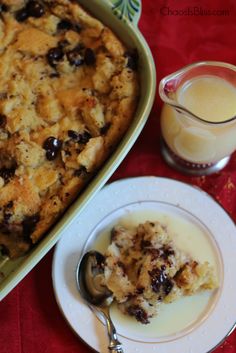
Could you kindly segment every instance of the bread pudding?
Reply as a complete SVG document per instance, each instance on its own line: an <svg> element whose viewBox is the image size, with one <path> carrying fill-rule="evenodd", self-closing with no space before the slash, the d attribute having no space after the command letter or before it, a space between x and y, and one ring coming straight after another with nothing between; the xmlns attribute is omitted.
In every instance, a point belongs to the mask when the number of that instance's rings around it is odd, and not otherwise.
<svg viewBox="0 0 236 353"><path fill-rule="evenodd" d="M13 258L20 256L28 251L45 233L67 208L110 154L129 126L136 110L139 91L137 68L138 64L138 56L134 48L127 48L109 28L88 13L75 1L64 0L50 1L2 0L0 4L0 181L0 245L2 252Z"/></svg>
<svg viewBox="0 0 236 353"><path fill-rule="evenodd" d="M176 247L173 240L169 234L167 228L159 222L152 222L146 221L135 228L129 229L119 225L115 226L111 234L112 241L105 254L104 277L104 284L113 294L114 299L117 301L119 309L126 314L135 317L136 320L144 324L149 323L151 318L157 315L159 311L161 303L169 303L181 297L192 295L201 291L217 289L218 284L217 277L213 268L208 262L200 263Z"/></svg>

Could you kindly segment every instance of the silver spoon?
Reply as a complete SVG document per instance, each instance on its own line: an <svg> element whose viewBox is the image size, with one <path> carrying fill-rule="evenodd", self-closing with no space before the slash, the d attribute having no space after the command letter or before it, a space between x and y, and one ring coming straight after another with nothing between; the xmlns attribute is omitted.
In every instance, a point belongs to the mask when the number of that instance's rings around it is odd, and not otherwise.
<svg viewBox="0 0 236 353"><path fill-rule="evenodd" d="M123 353L123 350L121 344L118 339L115 327L111 319L109 312L109 307L112 301L112 293L102 284L102 280L104 275L103 265L104 263L104 256L100 253L96 251L88 251L82 258L77 267L76 272L76 281L78 289L82 297L93 311L95 310L102 314L104 318L106 323L109 340L108 348L110 353Z"/></svg>

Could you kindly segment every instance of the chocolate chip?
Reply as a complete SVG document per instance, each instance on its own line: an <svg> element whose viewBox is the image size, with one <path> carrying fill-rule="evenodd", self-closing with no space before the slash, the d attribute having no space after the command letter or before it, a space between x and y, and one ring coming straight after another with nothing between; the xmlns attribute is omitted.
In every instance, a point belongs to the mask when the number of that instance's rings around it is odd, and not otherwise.
<svg viewBox="0 0 236 353"><path fill-rule="evenodd" d="M175 255L175 251L170 247L164 247L162 248L163 252L161 256L163 259L167 260L169 256L174 255Z"/></svg>
<svg viewBox="0 0 236 353"><path fill-rule="evenodd" d="M28 12L28 16L35 17L33 18L38 18L42 17L45 13L45 10L43 5L37 1L29 1L29 2L26 7L26 8Z"/></svg>
<svg viewBox="0 0 236 353"><path fill-rule="evenodd" d="M148 247L150 248L151 246L152 245L150 241L144 240L142 238L140 245L140 246L142 250Z"/></svg>
<svg viewBox="0 0 236 353"><path fill-rule="evenodd" d="M80 168L74 171L74 176L79 177L83 177L87 175L88 173L86 167L82 166Z"/></svg>
<svg viewBox="0 0 236 353"><path fill-rule="evenodd" d="M15 169L16 169L15 167L9 168L4 168L6 167L0 169L0 177L2 177L4 179L5 183L8 183L10 180L15 174Z"/></svg>
<svg viewBox="0 0 236 353"><path fill-rule="evenodd" d="M12 213L11 212L7 212L5 211L3 215L3 219L5 224L7 224L12 216Z"/></svg>
<svg viewBox="0 0 236 353"><path fill-rule="evenodd" d="M1 254L4 256L9 256L10 254L9 250L5 245L1 244L0 243L1 250ZM1 226L0 224L0 228L1 230Z"/></svg>
<svg viewBox="0 0 236 353"><path fill-rule="evenodd" d="M137 319L136 320L144 324L148 324L149 323L147 311L146 313L140 306L136 305L130 305L127 310L129 315L132 316L133 316Z"/></svg>
<svg viewBox="0 0 236 353"><path fill-rule="evenodd" d="M45 13L45 9L43 5L40 2L36 1L29 1L26 6L19 10L15 13L15 17L18 22L23 22L29 17L39 18L43 16Z"/></svg>
<svg viewBox="0 0 236 353"><path fill-rule="evenodd" d="M12 208L13 206L13 201L11 201L13 200L9 201L5 207L8 208Z"/></svg>
<svg viewBox="0 0 236 353"><path fill-rule="evenodd" d="M115 227L111 229L111 242L114 241L116 241L119 234L119 233Z"/></svg>
<svg viewBox="0 0 236 353"><path fill-rule="evenodd" d="M3 12L7 12L8 10L8 6L4 4L1 4L0 7L0 13Z"/></svg>
<svg viewBox="0 0 236 353"><path fill-rule="evenodd" d="M76 48L66 53L67 58L71 66L72 65L77 67L80 66L84 63L84 58L80 49Z"/></svg>
<svg viewBox="0 0 236 353"><path fill-rule="evenodd" d="M77 45L74 49L78 51L82 51L80 52L84 51L85 47L85 45L81 42L78 44Z"/></svg>
<svg viewBox="0 0 236 353"><path fill-rule="evenodd" d="M165 294L165 295L169 294L173 287L173 283L164 271L164 270L158 268L154 268L153 270L148 272L151 278L151 287L154 292L157 293L161 292L163 290Z"/></svg>
<svg viewBox="0 0 236 353"><path fill-rule="evenodd" d="M64 54L62 48L60 47L55 47L50 49L47 54L47 60L49 64L53 67L55 67L59 61L63 59Z"/></svg>
<svg viewBox="0 0 236 353"><path fill-rule="evenodd" d="M139 287L137 287L136 292L138 294L143 294L145 288L141 286Z"/></svg>
<svg viewBox="0 0 236 353"><path fill-rule="evenodd" d="M62 40L61 39L58 43L58 46L63 49L64 48L70 44L68 40L66 39Z"/></svg>
<svg viewBox="0 0 236 353"><path fill-rule="evenodd" d="M72 30L79 33L80 31L81 33L82 27L79 23L73 23L69 20L67 19L63 19L58 23L57 27L57 30L60 31Z"/></svg>
<svg viewBox="0 0 236 353"><path fill-rule="evenodd" d="M100 130L100 132L102 135L106 134L109 129L111 125L111 123L110 122L106 123Z"/></svg>
<svg viewBox="0 0 236 353"><path fill-rule="evenodd" d="M138 68L138 58L139 60L138 51L136 50L132 50L134 51L130 51L125 53L125 57L127 58L127 62L126 67L131 69L132 70L136 71Z"/></svg>
<svg viewBox="0 0 236 353"><path fill-rule="evenodd" d="M18 10L15 15L16 20L19 22L24 22L29 16L28 12L26 8L21 8L23 9Z"/></svg>
<svg viewBox="0 0 236 353"><path fill-rule="evenodd" d="M1 114L0 115L0 128L4 128L7 122L7 119L5 115Z"/></svg>
<svg viewBox="0 0 236 353"><path fill-rule="evenodd" d="M75 142L83 144L86 144L92 136L86 131L85 132L81 134L73 130L68 130L68 137L69 137ZM66 143L68 145L70 144L68 140Z"/></svg>
<svg viewBox="0 0 236 353"><path fill-rule="evenodd" d="M57 156L59 151L60 151L62 144L62 142L58 139L52 136L51 136L45 140L43 144L43 148L46 150L46 158L51 161L52 160L54 160Z"/></svg>
<svg viewBox="0 0 236 353"><path fill-rule="evenodd" d="M89 132L85 131L84 133L80 135L80 141L78 142L85 144L87 143L92 136L91 136Z"/></svg>
<svg viewBox="0 0 236 353"><path fill-rule="evenodd" d="M171 292L171 291L173 287L173 283L168 277L165 282L163 288L166 296L167 295Z"/></svg>
<svg viewBox="0 0 236 353"><path fill-rule="evenodd" d="M69 137L74 140L77 141L81 140L80 139L80 134L77 132L73 130L68 130L68 137Z"/></svg>
<svg viewBox="0 0 236 353"><path fill-rule="evenodd" d="M57 155L57 152L56 151L48 150L46 152L46 156L47 160L51 161L55 159L56 159Z"/></svg>
<svg viewBox="0 0 236 353"><path fill-rule="evenodd" d="M62 19L58 24L57 26L57 30L68 30L73 29L73 25L70 21L66 19Z"/></svg>
<svg viewBox="0 0 236 353"><path fill-rule="evenodd" d="M40 217L38 213L30 216L26 216L23 221L22 223L24 236L26 236L26 237L33 233L34 229L35 231L36 226L40 219Z"/></svg>
<svg viewBox="0 0 236 353"><path fill-rule="evenodd" d="M82 28L81 24L77 23L75 25L74 23L73 30L79 33L81 32Z"/></svg>
<svg viewBox="0 0 236 353"><path fill-rule="evenodd" d="M48 75L50 76L48 77L52 78L56 78L60 77L60 74L58 72L54 72Z"/></svg>
<svg viewBox="0 0 236 353"><path fill-rule="evenodd" d="M84 54L84 60L86 65L91 66L95 64L96 62L96 57L94 51L90 48L86 48Z"/></svg>
<svg viewBox="0 0 236 353"><path fill-rule="evenodd" d="M73 154L68 150L64 150L66 156L71 156Z"/></svg>
<svg viewBox="0 0 236 353"><path fill-rule="evenodd" d="M120 261L118 261L117 264L117 266L121 268L124 273L126 273L126 268L124 263Z"/></svg>
<svg viewBox="0 0 236 353"><path fill-rule="evenodd" d="M158 259L160 257L161 251L160 249L150 248L144 248L144 251L151 255L151 257L152 261Z"/></svg>

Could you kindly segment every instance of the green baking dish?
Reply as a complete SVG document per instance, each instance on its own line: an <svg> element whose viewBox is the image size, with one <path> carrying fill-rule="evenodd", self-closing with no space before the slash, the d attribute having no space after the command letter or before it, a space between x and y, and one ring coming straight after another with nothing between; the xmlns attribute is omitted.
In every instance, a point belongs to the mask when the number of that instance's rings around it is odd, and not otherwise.
<svg viewBox="0 0 236 353"><path fill-rule="evenodd" d="M16 260L10 260L8 257L0 256L0 301L4 298L44 256L55 244L59 239L63 232L73 221L74 217L80 213L95 194L101 188L116 169L127 154L139 135L149 115L155 97L156 81L155 67L152 55L148 46L137 26L141 11L141 1L135 0L101 0L80 0L79 3L113 30L129 48L137 48L139 56L141 83L141 93L138 108L132 124L124 137L113 153L87 187L79 196L62 217L38 244L26 255Z"/></svg>

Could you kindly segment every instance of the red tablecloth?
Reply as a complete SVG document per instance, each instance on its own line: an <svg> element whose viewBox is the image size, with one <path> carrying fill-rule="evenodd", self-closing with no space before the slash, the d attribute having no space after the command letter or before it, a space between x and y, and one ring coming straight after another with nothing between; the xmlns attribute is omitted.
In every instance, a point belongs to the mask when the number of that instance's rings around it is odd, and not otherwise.
<svg viewBox="0 0 236 353"><path fill-rule="evenodd" d="M143 9L140 24L140 28L150 46L155 60L157 71L157 83L164 76L192 62L202 60L217 60L236 64L236 0L177 0L143 0ZM0 353L89 353L93 352L75 336L64 320L57 306L53 293L51 277L51 267L53 250L52 250L0 304ZM234 154L228 166L221 172L207 177L189 177L172 170L164 163L160 154L159 141L160 132L159 125L159 119L161 103L157 93L154 106L147 124L140 137L127 157L111 179L113 180L126 177L145 175L163 176L180 180L200 186L218 200L236 221L236 154ZM236 331L214 352L219 353L231 353L236 352Z"/></svg>

